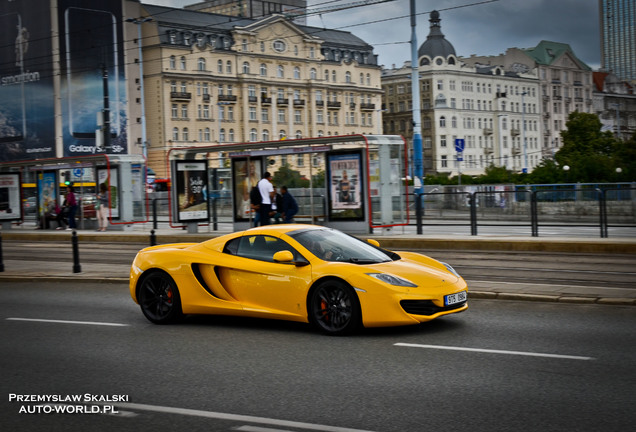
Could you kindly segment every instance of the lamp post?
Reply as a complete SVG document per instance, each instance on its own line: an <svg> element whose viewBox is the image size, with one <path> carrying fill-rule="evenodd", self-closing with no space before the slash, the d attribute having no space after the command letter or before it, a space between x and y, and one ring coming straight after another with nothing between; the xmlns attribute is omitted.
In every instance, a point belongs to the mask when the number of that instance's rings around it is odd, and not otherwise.
<svg viewBox="0 0 636 432"><path fill-rule="evenodd" d="M145 113L144 90L143 65L142 48L142 39L141 24L152 21L151 17L147 17L143 18L132 18L126 19L126 21L137 25L138 31L138 39L137 39L139 55L139 70L140 90L141 112L141 130L142 152L144 158L147 158L147 149L146 126Z"/></svg>
<svg viewBox="0 0 636 432"><path fill-rule="evenodd" d="M565 171L566 183L569 181L569 173L570 167L568 165L564 165L563 168L564 173Z"/></svg>

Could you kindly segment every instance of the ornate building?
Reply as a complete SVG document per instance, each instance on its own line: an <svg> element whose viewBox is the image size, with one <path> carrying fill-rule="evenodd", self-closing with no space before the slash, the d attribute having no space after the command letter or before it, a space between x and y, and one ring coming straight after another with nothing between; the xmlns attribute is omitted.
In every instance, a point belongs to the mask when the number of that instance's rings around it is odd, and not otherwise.
<svg viewBox="0 0 636 432"><path fill-rule="evenodd" d="M520 171L526 168L530 170L541 161L540 132L541 125L539 84L535 69L521 70L501 65L478 64L468 65L456 56L454 48L445 38L441 30L439 12L433 11L430 18L430 32L428 38L419 48L418 52L424 170L425 174L444 173L457 174L460 169L462 174L479 175L490 165L503 166L512 170ZM411 65L408 61L403 67L383 71L382 84L384 92L383 117L384 134L402 134L410 142L413 134L412 122ZM459 161L455 146L455 139L464 139L463 161Z"/></svg>
<svg viewBox="0 0 636 432"><path fill-rule="evenodd" d="M280 15L273 15L260 19L239 18L197 11L162 7L143 4L142 16L153 20L142 25L145 110L147 120L149 164L160 177L166 175L165 162L168 150L177 147L338 135L380 133L376 110L381 104L380 68L371 46L348 32L297 25Z"/></svg>

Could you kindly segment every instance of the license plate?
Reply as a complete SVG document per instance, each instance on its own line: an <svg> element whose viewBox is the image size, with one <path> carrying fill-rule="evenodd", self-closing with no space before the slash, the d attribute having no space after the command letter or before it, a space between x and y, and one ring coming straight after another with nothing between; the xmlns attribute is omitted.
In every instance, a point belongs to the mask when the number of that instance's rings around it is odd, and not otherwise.
<svg viewBox="0 0 636 432"><path fill-rule="evenodd" d="M467 300L467 293L466 291L462 291L457 293L448 295L444 297L444 301L446 306L452 305L454 304L463 302Z"/></svg>

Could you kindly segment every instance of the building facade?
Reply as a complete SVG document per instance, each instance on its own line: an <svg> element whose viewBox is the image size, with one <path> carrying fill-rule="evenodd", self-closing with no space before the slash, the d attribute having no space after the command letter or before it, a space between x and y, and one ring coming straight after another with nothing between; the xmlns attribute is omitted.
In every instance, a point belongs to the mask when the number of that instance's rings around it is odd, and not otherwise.
<svg viewBox="0 0 636 432"><path fill-rule="evenodd" d="M307 0L209 0L185 6L185 9L195 10L199 11L239 17L257 19L274 14L290 14L290 16L298 16L293 20L299 24L306 24L305 14L307 5Z"/></svg>
<svg viewBox="0 0 636 432"><path fill-rule="evenodd" d="M612 73L622 80L630 82L633 86L636 82L636 0L599 0L599 13L601 44L601 67L603 71Z"/></svg>
<svg viewBox="0 0 636 432"><path fill-rule="evenodd" d="M541 105L540 86L535 69L516 70L499 65L468 65L455 55L454 47L442 36L439 13L433 12L430 19L431 27L430 34L418 51L424 173L429 174L440 173L478 175L483 174L489 165L502 166L515 171L530 170L541 161ZM383 71L382 84L384 92L383 117L384 134L402 134L410 142L413 134L411 84L411 65L408 61L403 67ZM455 148L455 139L464 139L465 148L461 155L463 161L458 160L459 155Z"/></svg>
<svg viewBox="0 0 636 432"><path fill-rule="evenodd" d="M143 5L143 15L154 20L143 25L143 55L145 106L147 122L149 164L159 176L166 175L165 165L166 155L171 148L214 144L265 141L293 138L380 133L376 115L381 103L380 68L371 46L350 33L297 25L278 14L259 19L230 19L226 16L195 11Z"/></svg>

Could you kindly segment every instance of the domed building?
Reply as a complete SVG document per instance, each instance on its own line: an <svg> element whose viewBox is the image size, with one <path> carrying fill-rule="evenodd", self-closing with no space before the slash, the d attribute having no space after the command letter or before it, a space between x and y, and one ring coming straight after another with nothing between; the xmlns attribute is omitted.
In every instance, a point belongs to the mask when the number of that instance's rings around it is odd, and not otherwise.
<svg viewBox="0 0 636 432"><path fill-rule="evenodd" d="M452 43L442 33L440 13L434 10L430 15L430 33L418 50L418 62L420 89L421 122L424 174L481 175L490 164L517 171L533 168L541 162L541 126L539 81L536 70L515 71L496 64L468 64L458 56ZM384 69L382 73L383 103L383 133L402 135L410 144L413 136L413 114L411 84L412 63L407 61L401 68ZM464 139L465 147L462 153L456 153L455 143L457 139ZM524 153L524 138L527 146Z"/></svg>
<svg viewBox="0 0 636 432"><path fill-rule="evenodd" d="M438 65L449 64L453 65L456 64L456 55L454 47L445 37L441 30L441 21L439 11L433 11L430 15L430 32L425 42L419 47L418 52L419 65L424 66L429 65L433 62Z"/></svg>

